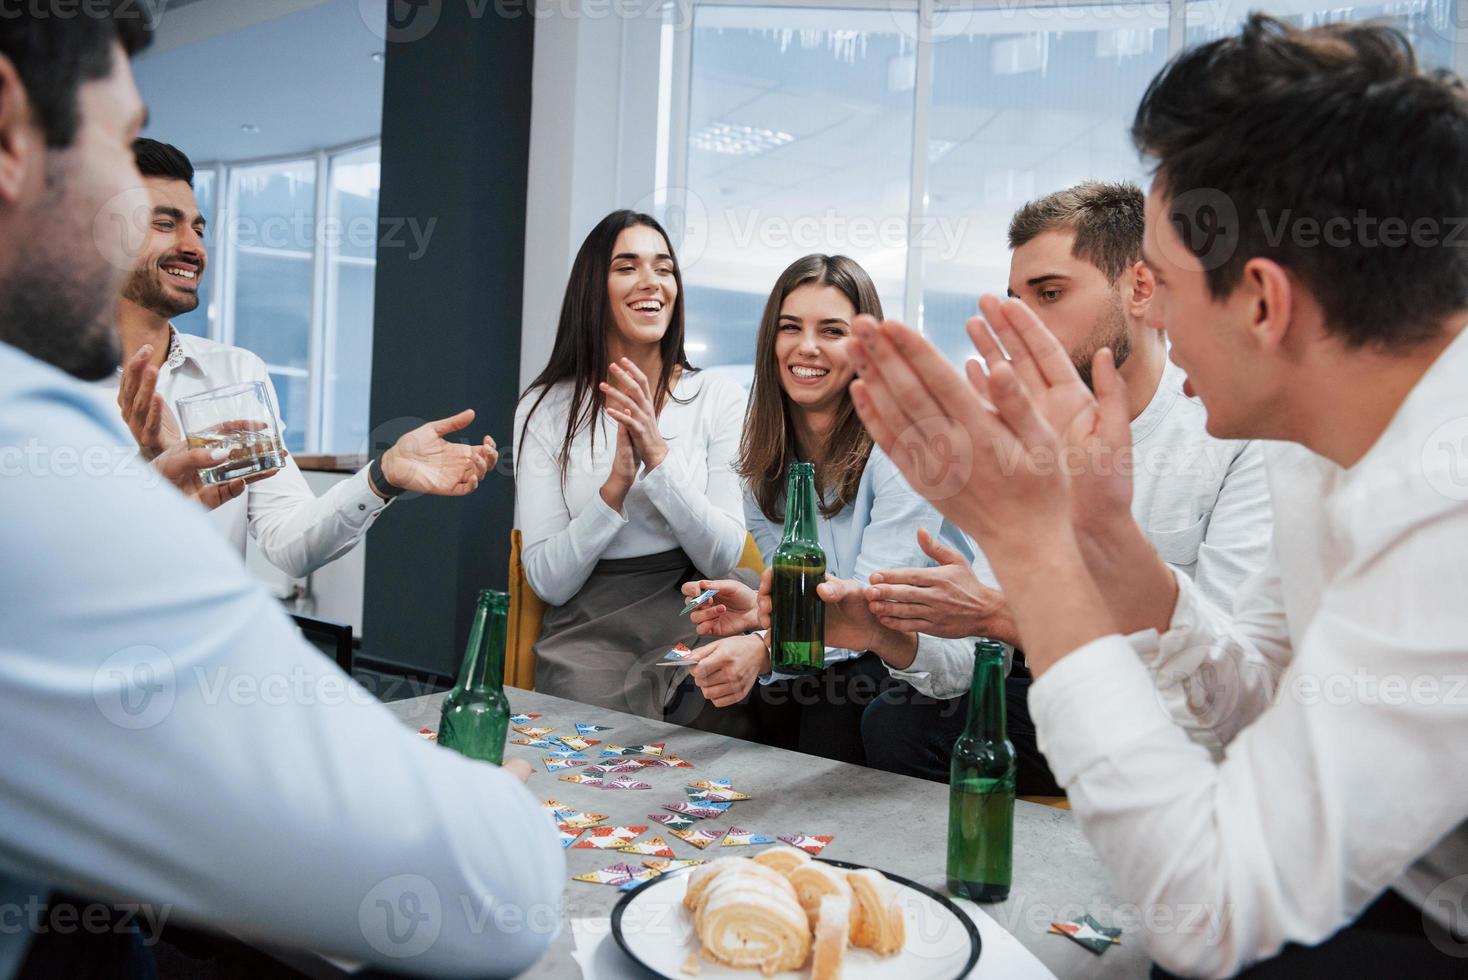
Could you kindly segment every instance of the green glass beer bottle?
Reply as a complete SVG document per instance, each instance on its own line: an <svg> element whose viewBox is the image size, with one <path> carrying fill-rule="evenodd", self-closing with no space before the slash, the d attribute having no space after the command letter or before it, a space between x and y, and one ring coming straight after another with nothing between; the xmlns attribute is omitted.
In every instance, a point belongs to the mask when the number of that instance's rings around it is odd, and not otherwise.
<svg viewBox="0 0 1468 980"><path fill-rule="evenodd" d="M977 644L965 729L953 747L950 778L950 805L947 853L947 885L951 893L978 902L1003 901L1009 894L1012 875L1012 850L1015 795L1015 752L1005 733L1004 647L997 642L986 640Z"/></svg>
<svg viewBox="0 0 1468 980"><path fill-rule="evenodd" d="M456 684L443 702L438 742L469 757L498 764L502 763L511 712L503 687L509 596L504 592L482 590L479 595L462 667Z"/></svg>
<svg viewBox="0 0 1468 980"><path fill-rule="evenodd" d="M819 541L813 464L796 462L790 465L785 499L786 513L783 539L771 559L772 574L770 646L773 670L791 674L819 673L825 669L824 606L815 589L825 580L826 558Z"/></svg>

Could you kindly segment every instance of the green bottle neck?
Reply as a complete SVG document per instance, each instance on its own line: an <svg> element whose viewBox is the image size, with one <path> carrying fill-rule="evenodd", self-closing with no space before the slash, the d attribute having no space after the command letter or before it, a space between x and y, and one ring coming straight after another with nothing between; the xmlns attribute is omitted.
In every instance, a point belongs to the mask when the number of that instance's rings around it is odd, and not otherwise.
<svg viewBox="0 0 1468 980"><path fill-rule="evenodd" d="M799 541L818 544L819 538L813 463L791 463L787 484L785 523L783 541Z"/></svg>
<svg viewBox="0 0 1468 980"><path fill-rule="evenodd" d="M976 645L974 669L971 686L964 736L987 741L1003 741L1006 737L1004 670L1003 647L996 643L982 642Z"/></svg>
<svg viewBox="0 0 1468 980"><path fill-rule="evenodd" d="M466 691L502 692L503 684L508 612L508 596L504 593L485 590L480 593L456 689Z"/></svg>

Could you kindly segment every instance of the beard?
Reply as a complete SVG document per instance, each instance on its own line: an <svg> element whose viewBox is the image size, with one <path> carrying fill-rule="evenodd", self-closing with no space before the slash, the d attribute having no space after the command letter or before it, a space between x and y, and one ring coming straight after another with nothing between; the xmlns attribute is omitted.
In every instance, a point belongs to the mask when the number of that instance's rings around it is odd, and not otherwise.
<svg viewBox="0 0 1468 980"><path fill-rule="evenodd" d="M64 153L46 163L45 190L37 207L30 213L37 219L13 267L0 282L0 340L83 381L95 381L114 373L121 353L114 322L118 272L93 241L90 220L100 202L89 201L70 178Z"/></svg>
<svg viewBox="0 0 1468 980"><path fill-rule="evenodd" d="M170 319L193 311L200 305L200 299L197 293L182 297L174 297L165 289L161 277L167 275L160 267L172 256L164 256L157 263L149 262L133 271L123 289L124 298L165 319Z"/></svg>
<svg viewBox="0 0 1468 980"><path fill-rule="evenodd" d="M1081 379L1088 389L1094 390L1092 364L1095 355L1103 348L1110 348L1114 359L1115 367L1119 369L1130 355L1130 336L1120 293L1113 292L1111 302L1084 343L1072 356L1072 361Z"/></svg>

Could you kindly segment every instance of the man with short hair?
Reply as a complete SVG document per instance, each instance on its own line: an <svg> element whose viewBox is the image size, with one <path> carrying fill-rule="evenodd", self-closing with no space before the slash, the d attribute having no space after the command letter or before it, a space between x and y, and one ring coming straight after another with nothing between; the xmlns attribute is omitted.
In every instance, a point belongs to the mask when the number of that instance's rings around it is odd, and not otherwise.
<svg viewBox="0 0 1468 980"><path fill-rule="evenodd" d="M149 40L136 5L112 0L75 17L12 12L0 20L0 451L0 622L0 909L39 909L58 888L114 902L145 903L150 911L274 945L309 948L420 975L515 975L535 963L558 928L565 863L553 824L522 782L531 769L519 759L498 769L424 742L302 639L276 601L247 574L195 504L151 484L156 474L119 446L127 437L115 415L82 380L102 378L118 364L112 312L130 256L93 229L109 227L139 182L131 146L145 115L127 60ZM88 941L79 932L33 934L8 915L0 934L0 974L70 975L55 947ZM112 952L115 967L98 975L147 975L149 954L137 943Z"/></svg>
<svg viewBox="0 0 1468 980"><path fill-rule="evenodd" d="M273 405L280 405L265 363L253 352L175 331L169 319L197 308L208 257L204 242L205 221L193 192L194 165L176 146L139 138L133 147L148 199L133 223L142 227L143 240L138 259L122 291L117 310L124 368L103 383L117 388L118 405L145 457L152 459L182 438L174 409L178 399L243 382L263 382ZM212 512L208 520L243 554L248 532L267 559L292 576L303 577L353 548L391 501L405 491L454 496L471 493L498 458L493 439L486 435L480 447L449 443L444 437L471 424L475 412L468 411L414 428L354 476L336 483L319 498L312 492L292 457L270 477L235 483L236 493Z"/></svg>
<svg viewBox="0 0 1468 980"><path fill-rule="evenodd" d="M1079 822L1126 899L1170 912L1168 926L1143 937L1162 968L1187 975L1228 976L1276 956L1249 976L1439 976L1460 974L1468 903L1468 612L1468 494L1462 471L1468 400L1468 251L1452 245L1468 203L1468 88L1452 74L1421 71L1404 36L1384 26L1336 24L1303 30L1255 13L1239 33L1183 52L1150 84L1132 125L1135 144L1158 164L1146 207L1145 260L1157 279L1157 314L1217 437L1293 441L1265 452L1276 523L1269 560L1224 614L1157 554L1130 514L1130 488L1113 467L1129 450L1126 387L1106 349L1094 360L1094 395L1079 378L1062 347L1024 303L984 297L969 334L990 365L959 377L932 346L903 325L857 319L853 397L875 440L887 449L919 419L946 420L943 436L972 452L964 488L942 495L922 475L926 452L892 453L917 489L982 546L1012 607L1035 680L1029 700L1043 747ZM1186 671L1211 690L1182 720L1158 699L1155 671ZM1213 759L1188 737L1188 728L1208 730L1227 750ZM1065 469L1038 464L1067 453L1082 463Z"/></svg>
<svg viewBox="0 0 1468 980"><path fill-rule="evenodd" d="M1134 184L1087 182L1026 204L1012 217L1008 237L1012 253L1008 292L1034 308L1067 351L1082 380L1090 386L1090 363L1098 350L1109 347L1129 392L1127 409L1134 448L1132 514L1169 566L1190 577L1205 596L1227 610L1238 586L1264 564L1272 521L1259 444L1210 437L1202 403L1183 394L1184 372L1168 361L1166 339L1150 312L1154 276L1143 261L1144 195ZM918 654L906 671L894 672L919 692L897 687L872 704L863 716L863 740L871 766L947 782L953 742L962 731L972 670L972 643L960 658L952 645L935 644L920 637L984 637L1023 647L1011 611L982 553L973 564L957 551L919 531L919 543L938 566L876 571L866 592L871 612L888 628L920 634ZM1038 748L1026 702L1032 677L1020 652L1006 683L1008 731L1019 758L1018 785L1023 795L1055 796L1062 793ZM1178 702L1206 694L1182 675L1158 681Z"/></svg>

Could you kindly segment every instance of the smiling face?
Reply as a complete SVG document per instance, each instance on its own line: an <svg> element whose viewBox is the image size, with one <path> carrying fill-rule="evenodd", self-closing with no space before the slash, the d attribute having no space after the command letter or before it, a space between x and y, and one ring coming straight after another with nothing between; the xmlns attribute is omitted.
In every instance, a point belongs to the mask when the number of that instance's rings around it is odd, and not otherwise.
<svg viewBox="0 0 1468 980"><path fill-rule="evenodd" d="M857 314L855 306L842 290L834 286L817 283L808 283L791 291L782 302L774 345L774 355L782 389L792 404L807 410L829 410L839 404L855 374L847 353L852 321Z"/></svg>
<svg viewBox="0 0 1468 980"><path fill-rule="evenodd" d="M608 274L607 287L614 334L608 338L613 351L625 351L659 345L670 324L678 288L674 273L674 261L667 243L655 229L642 225L633 225L622 230L617 237Z"/></svg>
<svg viewBox="0 0 1468 980"><path fill-rule="evenodd" d="M145 179L150 205L148 228L139 260L123 291L124 298L164 318L170 318L195 310L200 302L200 284L208 261L203 238L205 222L192 189L185 181L151 176Z"/></svg>
<svg viewBox="0 0 1468 980"><path fill-rule="evenodd" d="M1190 252L1167 217L1167 202L1155 184L1146 201L1146 230L1144 258L1156 281L1148 320L1167 332L1171 343L1169 357L1189 375L1184 390L1201 398L1207 410L1207 431L1217 438L1269 438L1275 430L1270 418L1275 399L1270 390L1277 383L1277 366L1266 363L1248 337L1254 297L1243 284L1221 301L1211 296L1202 263Z"/></svg>
<svg viewBox="0 0 1468 980"><path fill-rule="evenodd" d="M1012 251L1008 295L1024 300L1065 347L1083 380L1090 386L1092 360L1101 347L1110 347L1120 368L1133 347L1131 331L1139 326L1130 322L1126 312L1125 277L1113 285L1104 272L1089 261L1073 254L1077 234L1068 228L1043 232Z"/></svg>

